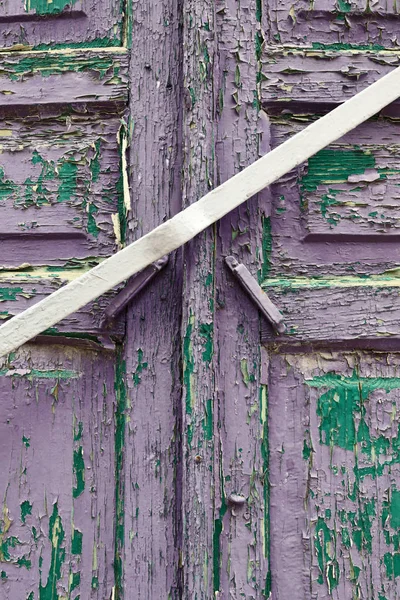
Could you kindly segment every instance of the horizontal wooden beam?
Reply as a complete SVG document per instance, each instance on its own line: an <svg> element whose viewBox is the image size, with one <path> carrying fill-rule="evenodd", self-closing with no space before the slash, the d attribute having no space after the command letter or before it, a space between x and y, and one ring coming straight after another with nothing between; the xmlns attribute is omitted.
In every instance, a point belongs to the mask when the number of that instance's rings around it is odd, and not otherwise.
<svg viewBox="0 0 400 600"><path fill-rule="evenodd" d="M39 104L96 103L113 102L126 103L128 96L128 79L127 75L129 56L124 48L112 48L110 49L73 49L52 51L0 52L0 107L17 106L35 106Z"/></svg>
<svg viewBox="0 0 400 600"><path fill-rule="evenodd" d="M398 316L398 310L400 299L400 278L386 276L366 277L347 277L333 277L329 279L313 278L303 278L267 280L262 287L283 315L287 333L278 337L264 322L261 337L263 343L279 343L292 344L298 342L313 342L324 343L369 340L373 339L380 340L400 340L400 322Z"/></svg>
<svg viewBox="0 0 400 600"><path fill-rule="evenodd" d="M310 104L331 105L340 104L366 88L400 65L400 53L393 51L378 52L335 51L281 47L265 47L262 58L262 74L261 88L262 104L270 106L281 104L300 103L310 108Z"/></svg>
<svg viewBox="0 0 400 600"><path fill-rule="evenodd" d="M12 319L0 327L0 356L12 351L128 278L179 247L258 192L373 115L400 96L400 67L378 81L303 130L215 189L190 206L77 279Z"/></svg>

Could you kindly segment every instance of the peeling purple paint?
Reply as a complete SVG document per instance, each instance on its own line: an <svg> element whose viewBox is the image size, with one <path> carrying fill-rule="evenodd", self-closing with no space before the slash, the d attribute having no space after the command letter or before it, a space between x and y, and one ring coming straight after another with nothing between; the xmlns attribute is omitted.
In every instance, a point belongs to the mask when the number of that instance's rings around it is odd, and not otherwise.
<svg viewBox="0 0 400 600"><path fill-rule="evenodd" d="M100 3L89 0L51 0L12 0L11 2L6 0L0 7L0 19L1 27L0 42L3 47L15 49L44 48L84 46L101 47L122 45L123 25L123 14L121 0L104 0Z"/></svg>
<svg viewBox="0 0 400 600"><path fill-rule="evenodd" d="M398 106L396 102L232 213L171 257L168 266L131 301L120 318L106 324L104 316L117 290L80 311L0 364L0 593L5 600L113 599L308 598L394 598L398 592L400 508L398 409L398 255L399 229ZM159 2L6 0L0 8L0 93L0 320L18 313L186 206L330 109L398 65L397 8L381 4L365 6L355 1L294 2L165 0ZM284 315L287 333L275 335L223 264L228 254L245 265Z"/></svg>

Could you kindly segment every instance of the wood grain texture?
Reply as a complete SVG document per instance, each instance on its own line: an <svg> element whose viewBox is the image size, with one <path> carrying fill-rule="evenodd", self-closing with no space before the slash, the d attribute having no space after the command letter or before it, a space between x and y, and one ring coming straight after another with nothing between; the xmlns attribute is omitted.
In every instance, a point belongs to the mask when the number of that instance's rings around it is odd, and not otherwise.
<svg viewBox="0 0 400 600"><path fill-rule="evenodd" d="M215 485L214 564L214 593L219 598L267 598L270 594L269 550L269 512L267 398L261 371L260 324L257 309L226 268L224 257L230 254L246 266L256 279L262 275L263 245L263 226L268 222L270 194L268 190L264 190L217 223L215 282L215 319L214 323L215 391L214 410L215 466L220 473ZM231 0L218 4L217 23L218 41L218 74L215 85L218 92L217 103L217 171L218 183L225 181L269 150L269 135L268 124L260 113L260 51L263 41L261 3L250 0L239 4ZM229 500L235 493L245 497L245 503L239 507Z"/></svg>
<svg viewBox="0 0 400 600"><path fill-rule="evenodd" d="M182 509L183 525L182 553L184 572L182 597L204 599L212 597L214 590L214 549L213 545L214 513L219 474L215 458L216 447L214 434L215 380L214 343L215 229L211 227L187 244L184 250L183 308L182 317L183 359L182 435L183 451ZM183 68L184 101L183 110L183 205L188 206L216 186L215 143L216 130L215 119L215 98L214 75L217 68L215 7L213 0L207 0L201 4L194 0L185 0L183 4L183 45L184 49Z"/></svg>
<svg viewBox="0 0 400 600"><path fill-rule="evenodd" d="M398 13L399 7L397 1L390 3L380 0L371 5L365 0L320 0L310 3L306 0L265 0L264 5L263 27L267 34L269 43L279 43L297 46L312 45L316 48L325 47L341 48L352 47L363 49L399 48L398 26Z"/></svg>
<svg viewBox="0 0 400 600"><path fill-rule="evenodd" d="M111 289L123 281L179 247L248 199L308 159L314 159L317 153L325 152L326 147L373 116L378 111L400 96L400 71L399 67L320 119L244 169L170 219L160 225L62 289L1 327L2 353L10 352L41 332ZM123 202L130 205L127 179L122 172ZM119 215L113 215L119 222L113 225L122 239L121 220ZM93 220L93 207L89 205L88 212ZM13 343L5 342L11 333ZM120 159L124 166L124 151ZM358 169L352 173L360 173Z"/></svg>
<svg viewBox="0 0 400 600"><path fill-rule="evenodd" d="M14 272L12 277L6 277L11 273L0 273L0 320L4 321L20 313L49 295L67 283L73 275L79 275L80 270L62 270L58 273L42 270L26 272ZM106 308L113 300L118 290L113 290L109 293L104 295L96 301L91 303L47 331L54 335L59 335L73 333L80 334L90 339L100 339L104 336L111 336L121 340L125 331L124 322L119 318L104 324L104 312Z"/></svg>
<svg viewBox="0 0 400 600"><path fill-rule="evenodd" d="M106 112L89 111L81 105L81 109L60 111L54 109L35 111L5 119L0 122L0 209L2 217L0 228L1 252L0 265L5 266L27 263L34 265L64 265L68 260L111 255L118 247L118 227L115 231L115 219L119 218L120 206L123 202L121 184L121 163L117 137L120 127L120 120L117 115Z"/></svg>
<svg viewBox="0 0 400 600"><path fill-rule="evenodd" d="M392 160L398 151L398 103L396 102L283 177L272 189L271 221L265 236L263 271L265 292L284 314L287 333L277 337L264 321L260 338L268 345L269 361L265 360L265 369L269 372L270 498L272 595L273 599L374 598L381 600L398 597L398 489L398 355L388 350L398 348L398 223L397 172ZM266 2L263 21L268 43L262 50L261 102L271 125L271 144L273 148L332 108L372 83L398 65L398 39L397 6L379 3L369 7L361 1Z"/></svg>
<svg viewBox="0 0 400 600"><path fill-rule="evenodd" d="M392 161L398 151L398 122L395 116L381 115L376 119L366 122L318 153L296 169L291 171L272 186L271 228L268 233L265 269L270 276L318 276L328 272L332 275L349 275L350 271L359 276L380 274L398 266L397 167ZM270 115L271 125L271 144L277 147L285 140L314 120L313 109L306 111L300 110L278 111Z"/></svg>
<svg viewBox="0 0 400 600"><path fill-rule="evenodd" d="M4 106L0 126L0 208L2 216L0 230L2 284L2 318L7 319L39 301L115 251L121 243L119 221L123 200L121 155L118 140L124 106L113 101L127 99L127 56L121 54L121 61L104 51L100 53L76 53L68 56L61 53L17 53L1 55L3 80L18 86L9 94L4 91L2 98L13 98L14 106ZM53 334L69 333L96 338L112 335L120 337L124 330L123 323L113 323L106 327L103 322L103 310L114 296L112 292L52 329ZM117 79L125 89L124 94L113 95L111 80L118 72ZM96 93L96 80L112 93ZM68 83L69 73L76 77L76 81ZM23 106L25 97L31 97L28 106ZM89 93L85 97L79 93L85 89ZM79 98L79 104L67 104Z"/></svg>
<svg viewBox="0 0 400 600"><path fill-rule="evenodd" d="M233 281L224 264L223 257L230 254L247 264L255 275L261 266L262 224L267 215L260 214L256 198L232 212L213 228L185 246L185 275L183 319L184 331L184 467L183 490L185 571L183 598L238 597L260 598L269 596L268 541L268 510L266 397L260 374L259 323L257 312L242 290ZM187 2L185 12L185 48L190 49L185 71L185 125L184 131L186 200L192 202L211 186L224 182L268 149L268 131L258 117L259 102L257 48L253 35L262 37L257 3L222 2L216 5ZM244 497L244 503L237 507L228 499L237 495Z"/></svg>
<svg viewBox="0 0 400 600"><path fill-rule="evenodd" d="M0 363L0 493L5 502L0 512L0 595L2 599L53 600L57 598L115 598L118 573L115 562L116 539L120 532L116 525L117 485L121 458L122 362L118 348L125 331L124 322L103 323L104 311L116 292L112 291L23 348ZM0 316L3 321L34 304L101 261L119 247L124 202L121 121L127 97L127 53L108 51L47 50L46 43L93 42L96 28L88 38L79 37L100 18L99 36L108 27L118 26L105 2L87 18L78 9L76 25L64 15L37 15L51 4L30 0L32 14L18 24L19 48L43 42L42 52L1 52L0 57L0 212ZM15 45L16 7L7 2L0 7L0 38ZM51 8L62 5L56 0Z"/></svg>
<svg viewBox="0 0 400 600"><path fill-rule="evenodd" d="M114 446L114 354L49 345L43 347L28 345L0 364L0 452L2 459L0 474L0 491L2 499L0 518L0 547L1 599L8 600L19 598L79 598L102 599L111 597L114 580L113 559L114 474L112 470Z"/></svg>
<svg viewBox="0 0 400 600"><path fill-rule="evenodd" d="M121 441L122 464L118 464L117 515L120 535L117 546L118 598L129 600L157 598L180 599L181 542L180 507L181 484L180 417L181 386L180 373L181 259L179 253L170 257L168 265L127 308L127 333L123 358L126 372L127 396L120 416L125 435ZM128 156L132 207L127 216L126 242L132 242L181 209L180 157L180 123L182 43L180 5L173 1L166 0L161 2L141 1L132 2L133 22L132 37L134 41L130 69L130 148Z"/></svg>

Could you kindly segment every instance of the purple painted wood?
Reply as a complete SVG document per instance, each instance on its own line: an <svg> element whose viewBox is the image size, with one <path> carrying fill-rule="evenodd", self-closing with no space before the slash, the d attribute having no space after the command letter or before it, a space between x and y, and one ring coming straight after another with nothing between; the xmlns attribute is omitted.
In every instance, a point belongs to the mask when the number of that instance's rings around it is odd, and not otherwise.
<svg viewBox="0 0 400 600"><path fill-rule="evenodd" d="M301 599L394 598L398 596L400 507L398 411L398 345L399 233L398 107L395 103L231 214L172 256L168 266L129 303L121 319L106 325L104 318L116 289L0 363L0 461L0 497L0 597L9 600L103 599L286 598ZM186 206L327 111L397 65L397 8L343 1L297 2L162 0L155 2L73 0L7 1L0 6L1 43L14 51L0 54L0 245L0 318L8 318ZM223 262L228 254L246 266L283 313L288 331L278 336L259 319L256 309ZM122 45L133 41L131 57Z"/></svg>
<svg viewBox="0 0 400 600"><path fill-rule="evenodd" d="M270 514L272 598L278 599L373 598L385 600L399 596L398 537L400 512L398 458L398 355L390 351L398 349L398 270L399 258L397 170L399 108L397 102L291 172L272 188L271 216L264 231L264 288L285 316L287 334L277 337L264 327L261 335L269 350L264 364L269 396ZM325 112L375 80L398 63L390 48L397 46L397 20L392 17L392 7L377 5L370 12L364 4L351 2L293 3L270 3L263 16L270 46L263 49L261 87L263 108L270 125L271 146L276 146Z"/></svg>
<svg viewBox="0 0 400 600"><path fill-rule="evenodd" d="M181 599L182 548L180 503L182 478L180 409L181 391L180 332L182 296L182 271L181 252L172 255L168 264L128 306L126 320L127 333L124 348L127 388L126 404L124 408L124 457L119 482L122 504L119 508L124 525L118 548L122 569L118 597L126 600L166 598ZM132 125L130 141L129 164L132 207L127 216L128 224L127 240L131 241L144 234L181 209L180 171L181 167L181 135L180 112L182 99L181 76L182 46L180 26L180 6L175 0L149 1L133 2L134 16L132 33L133 47L130 74L130 116Z"/></svg>
<svg viewBox="0 0 400 600"><path fill-rule="evenodd" d="M0 145L0 318L9 318L113 253L123 241L123 130L121 123L127 98L127 52L123 49L45 51L47 44L97 46L111 31L120 46L120 3L101 2L95 12L93 2L75 3L76 14L54 14L62 2L29 1L19 7L26 18L19 18L17 3L1 3L0 16L2 45L19 44L25 51L2 52L0 62ZM124 322L117 321L104 328L102 321L113 292L74 315L30 344L0 362L0 489L2 504L0 511L0 595L1 599L47 600L87 598L116 598L119 575L116 553L119 464L121 460L121 406L124 393L120 352L115 350L124 335ZM32 51L32 45L43 44L42 52Z"/></svg>
<svg viewBox="0 0 400 600"><path fill-rule="evenodd" d="M220 474L216 461L217 443L215 428L216 413L214 348L215 274L215 228L209 228L184 247L184 268L182 330L183 378L182 413L182 456L183 466L182 513L183 527L182 556L184 568L183 577L183 597L210 598L213 594L213 535L217 497L216 492L219 488ZM195 0L184 1L183 12L183 45L185 49L183 64L184 105L183 110L183 207L197 200L216 185L215 142L216 130L215 115L214 74L217 67L216 60L215 20L214 3L210 1L199 3Z"/></svg>
<svg viewBox="0 0 400 600"><path fill-rule="evenodd" d="M123 15L121 2L117 0L103 0L99 2L91 0L29 0L4 0L0 7L0 44L4 47L15 49L28 48L45 48L60 47L67 48L71 45L89 46L97 47L122 45L123 31Z"/></svg>
<svg viewBox="0 0 400 600"><path fill-rule="evenodd" d="M114 450L114 354L56 345L38 346L28 345L0 364L0 453L1 457L0 482L2 505L0 516L0 595L4 600L36 598L109 598L114 584L113 563L114 474L112 469Z"/></svg>
<svg viewBox="0 0 400 600"><path fill-rule="evenodd" d="M396 543L400 512L398 507L399 487L398 449L399 431L398 414L400 381L398 354L355 351L343 352L285 354L272 357L270 370L271 520L271 543L274 550L271 554L274 598L326 598L375 597L375 590L379 590L378 597L395 598L399 592Z"/></svg>
<svg viewBox="0 0 400 600"><path fill-rule="evenodd" d="M128 54L125 48L106 48L100 51L72 49L68 50L27 52L19 51L0 53L0 85L2 112L2 118L8 116L4 109L19 106L25 109L15 125L15 137L18 138L18 128L29 140L29 132L33 126L24 131L21 116L26 114L25 123L29 125L28 117L34 122L40 120L37 104L62 104L75 103L75 109L90 107L99 107L103 103L126 104L128 94L127 73ZM62 134L62 123L55 123L51 126L58 129L54 132L55 136ZM88 126L92 125L93 130L88 132L92 135L96 133L96 124L89 121ZM21 150L30 148L27 140ZM73 129L79 138L79 131ZM31 135L35 133L33 128Z"/></svg>
<svg viewBox="0 0 400 600"><path fill-rule="evenodd" d="M280 43L290 46L305 46L314 42L317 47L331 45L336 49L340 49L346 44L352 44L356 47L370 46L375 49L391 47L397 47L399 43L397 20L398 8L397 3L389 3L379 0L371 7L363 0L338 1L332 0L319 0L311 4L306 0L265 0L266 9L263 13L263 26L267 34L269 42L273 44Z"/></svg>
<svg viewBox="0 0 400 600"><path fill-rule="evenodd" d="M220 547L214 549L214 592L223 598L235 597L260 598L269 596L269 538L267 460L267 397L261 371L260 322L257 310L226 268L223 258L230 254L247 267L253 276L260 281L262 266L262 227L268 208L268 193L262 193L223 219L217 227L215 291L215 356L216 372L215 395L217 406L215 431L218 432L217 464L221 474L221 485L217 492L214 536L216 540L221 524ZM258 2L249 1L239 4L230 0L218 14L219 63L217 84L218 96L217 120L218 124L217 147L218 182L224 181L267 151L268 135L260 118L259 59L257 43L262 43L261 6ZM247 500L241 508L225 502L232 493L242 494Z"/></svg>
<svg viewBox="0 0 400 600"><path fill-rule="evenodd" d="M0 124L0 135L2 150L0 161L0 183L1 187L0 204L3 216L0 227L1 250L1 267L17 266L28 263L33 266L42 265L57 265L68 268L68 262L109 255L118 249L113 215L118 214L118 184L120 176L120 159L116 138L120 125L117 115L103 115L83 107L82 111L76 110L72 116L63 115L61 110L48 111L46 116L37 110L27 114L22 110L14 117L6 117ZM93 91L88 84L88 92Z"/></svg>
<svg viewBox="0 0 400 600"><path fill-rule="evenodd" d="M247 265L255 276L261 264L261 216L256 201L239 209L185 248L186 280L184 296L183 340L184 422L184 547L185 551L184 598L237 597L259 597L269 593L268 552L268 490L266 476L266 397L260 374L259 320L257 311L226 269L223 257L232 254ZM187 2L185 14L186 47L192 49L185 65L185 84L186 90L184 142L185 156L185 192L188 203L196 200L207 188L225 180L258 156L262 125L258 120L257 59L254 46L254 34L262 36L255 3L223 3L215 16L212 3L200 5L196 2ZM238 506L228 499L241 494L246 502Z"/></svg>

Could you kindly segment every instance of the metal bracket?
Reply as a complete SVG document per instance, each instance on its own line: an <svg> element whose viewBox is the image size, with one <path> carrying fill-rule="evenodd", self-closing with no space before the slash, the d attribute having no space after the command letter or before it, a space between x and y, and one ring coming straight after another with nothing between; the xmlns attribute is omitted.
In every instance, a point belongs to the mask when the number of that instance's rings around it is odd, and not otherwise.
<svg viewBox="0 0 400 600"><path fill-rule="evenodd" d="M282 334L286 331L286 327L283 321L283 317L279 310L272 302L245 266L237 261L233 256L227 256L225 259L226 264L248 294L250 298L277 332Z"/></svg>
<svg viewBox="0 0 400 600"><path fill-rule="evenodd" d="M167 265L169 258L167 255L157 261L151 264L128 281L127 285L118 293L108 306L105 311L103 323L106 324L114 319L139 292Z"/></svg>

